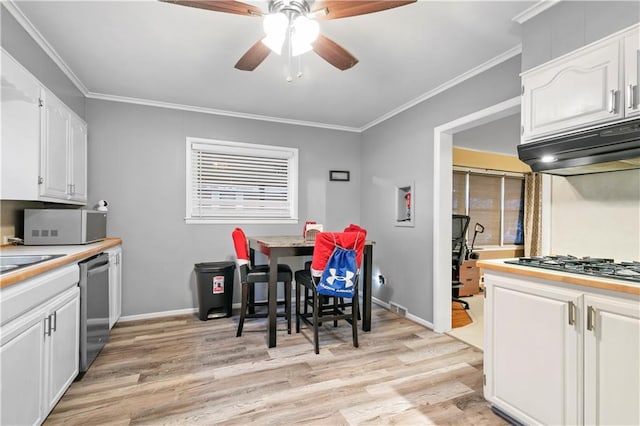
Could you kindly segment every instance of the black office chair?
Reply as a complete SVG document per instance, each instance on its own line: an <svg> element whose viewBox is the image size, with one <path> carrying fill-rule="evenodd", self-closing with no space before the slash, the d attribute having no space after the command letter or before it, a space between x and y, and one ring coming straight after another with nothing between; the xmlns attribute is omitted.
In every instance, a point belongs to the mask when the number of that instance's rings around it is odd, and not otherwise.
<svg viewBox="0 0 640 426"><path fill-rule="evenodd" d="M453 214L452 217L452 300L462 304L465 309L469 309L468 303L459 298L459 289L464 285L460 280L460 271L462 263L465 261L467 253L466 238L467 231L470 221L470 216Z"/></svg>

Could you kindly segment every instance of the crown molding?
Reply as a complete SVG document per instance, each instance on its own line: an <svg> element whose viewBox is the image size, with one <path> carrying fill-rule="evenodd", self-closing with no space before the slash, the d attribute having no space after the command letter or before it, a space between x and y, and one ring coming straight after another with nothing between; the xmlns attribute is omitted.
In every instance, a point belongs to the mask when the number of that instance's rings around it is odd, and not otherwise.
<svg viewBox="0 0 640 426"><path fill-rule="evenodd" d="M75 75L71 69L64 61L55 50L16 5L14 0L3 0L2 3L23 28L56 64L84 96L88 95L89 91L79 78Z"/></svg>
<svg viewBox="0 0 640 426"><path fill-rule="evenodd" d="M361 127L355 127L268 116L180 104L91 92L87 88L29 20L15 4L15 0L2 0L2 3L24 29L63 72L86 98L172 109L223 116L263 121L285 124L311 127L342 131L360 133L398 114L483 72L511 58L522 53L522 44L516 46L480 65L450 80L414 99L394 109ZM535 7L541 8L535 14L552 6L560 0L543 0L517 16L523 15Z"/></svg>
<svg viewBox="0 0 640 426"><path fill-rule="evenodd" d="M520 44L512 48L476 67L464 73L459 75L435 88L412 100L400 106L372 121L359 129L362 132L372 127L385 121L402 112L415 106L420 103L441 93L493 67L522 53L522 45Z"/></svg>
<svg viewBox="0 0 640 426"><path fill-rule="evenodd" d="M527 21L546 10L557 4L560 0L542 0L528 8L519 14L512 18L512 21L522 24Z"/></svg>
<svg viewBox="0 0 640 426"><path fill-rule="evenodd" d="M89 99L94 99L156 107L202 113L230 117L272 122L283 124L322 128L326 129L360 133L360 129L353 127L314 122L253 114L203 107L157 101L152 100L128 97L90 92L85 96Z"/></svg>

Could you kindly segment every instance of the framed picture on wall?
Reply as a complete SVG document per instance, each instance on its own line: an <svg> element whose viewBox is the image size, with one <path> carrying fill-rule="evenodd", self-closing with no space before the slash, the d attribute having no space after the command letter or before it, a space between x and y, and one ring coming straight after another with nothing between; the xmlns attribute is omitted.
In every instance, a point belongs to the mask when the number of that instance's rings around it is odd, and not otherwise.
<svg viewBox="0 0 640 426"><path fill-rule="evenodd" d="M328 173L330 173L330 181L350 181L350 172L348 171L342 171L332 170Z"/></svg>

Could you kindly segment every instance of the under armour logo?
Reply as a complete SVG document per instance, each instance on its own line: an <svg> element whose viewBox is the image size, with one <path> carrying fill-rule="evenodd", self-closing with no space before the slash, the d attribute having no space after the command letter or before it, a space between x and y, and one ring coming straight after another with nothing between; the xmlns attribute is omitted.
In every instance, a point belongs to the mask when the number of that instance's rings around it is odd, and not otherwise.
<svg viewBox="0 0 640 426"><path fill-rule="evenodd" d="M336 273L337 272L335 268L330 268L329 271L331 275L325 279L329 285L333 285L334 281L344 281L345 283L344 289L345 288L353 287L354 283L352 279L355 275L355 273L351 271L347 270L346 272L346 276L337 276Z"/></svg>

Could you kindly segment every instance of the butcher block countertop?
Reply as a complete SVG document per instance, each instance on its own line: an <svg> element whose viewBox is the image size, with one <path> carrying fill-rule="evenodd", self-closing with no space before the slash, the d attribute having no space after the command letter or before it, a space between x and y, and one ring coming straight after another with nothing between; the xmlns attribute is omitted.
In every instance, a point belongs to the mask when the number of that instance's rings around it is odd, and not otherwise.
<svg viewBox="0 0 640 426"><path fill-rule="evenodd" d="M501 259L499 260L478 260L477 265L479 268L504 272L530 277L550 280L564 283L596 288L634 295L640 295L640 285L631 281L619 280L565 272L505 263L503 262L510 259Z"/></svg>
<svg viewBox="0 0 640 426"><path fill-rule="evenodd" d="M108 238L99 242L83 245L47 246L2 246L0 250L2 255L42 255L65 254L65 256L60 257L31 266L18 269L13 272L0 275L0 289L22 281L60 266L78 261L92 256L112 247L123 244L121 238Z"/></svg>

